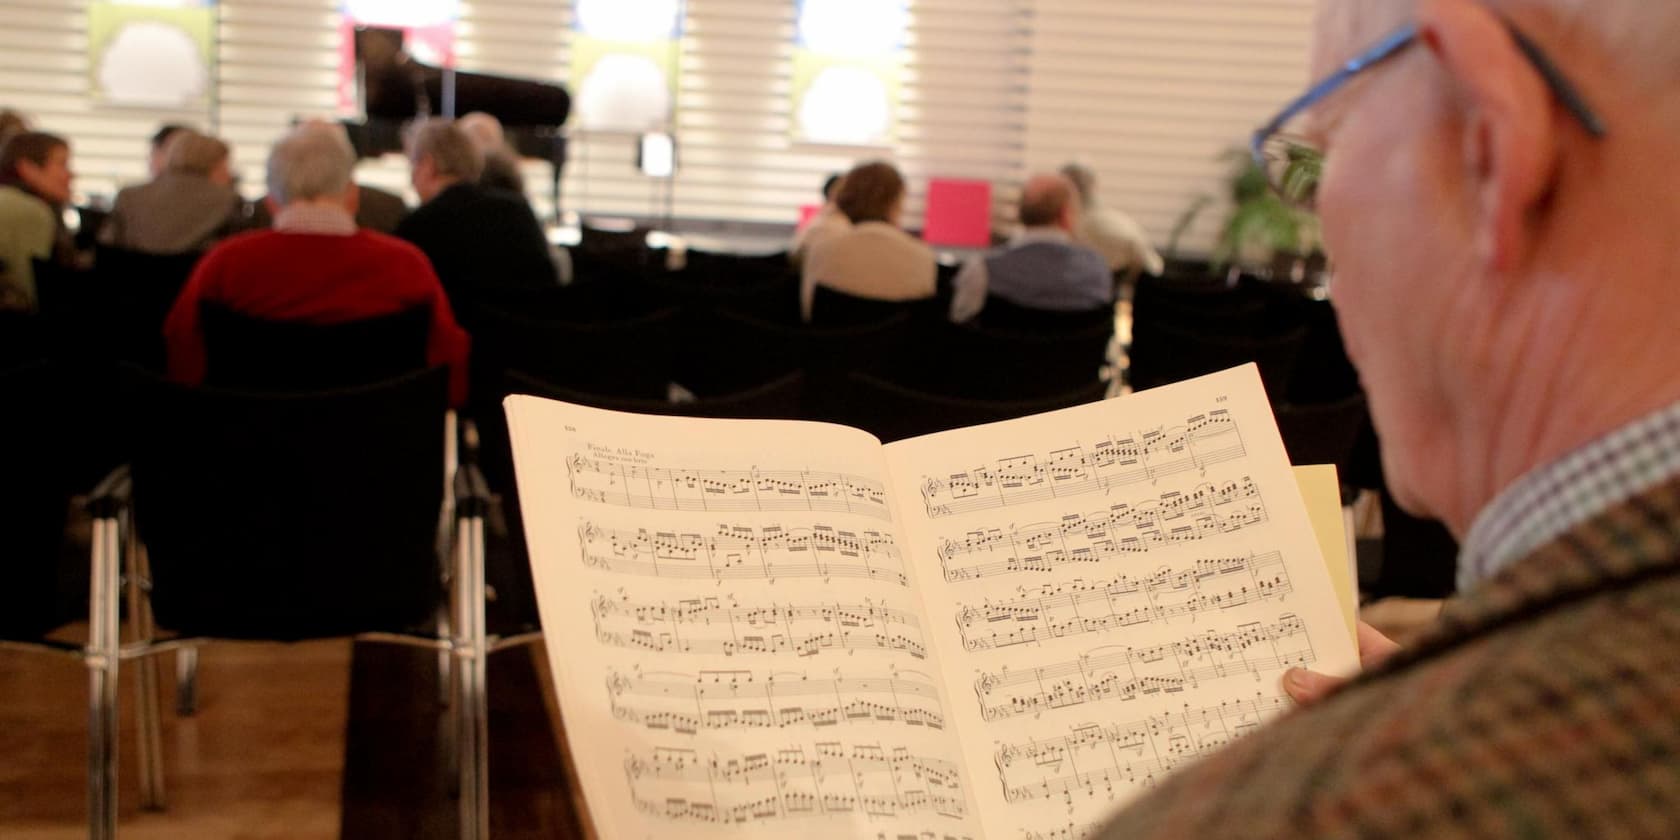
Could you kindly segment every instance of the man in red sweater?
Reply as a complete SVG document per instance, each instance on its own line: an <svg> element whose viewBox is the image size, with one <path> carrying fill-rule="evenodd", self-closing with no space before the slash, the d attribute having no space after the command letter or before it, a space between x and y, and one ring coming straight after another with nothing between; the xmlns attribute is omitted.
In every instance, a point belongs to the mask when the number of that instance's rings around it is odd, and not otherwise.
<svg viewBox="0 0 1680 840"><path fill-rule="evenodd" d="M205 255L174 305L164 327L170 379L186 384L201 384L206 374L206 350L200 322L200 304L209 301L255 319L335 324L387 315L422 305L431 309L427 364L450 366L452 399L457 406L466 400L469 337L457 324L439 280L426 257L416 247L387 235L359 229L353 220L359 196L351 176L356 156L341 128L320 122L302 125L275 145L268 162L269 203L275 219L273 230L254 232L228 239Z"/></svg>

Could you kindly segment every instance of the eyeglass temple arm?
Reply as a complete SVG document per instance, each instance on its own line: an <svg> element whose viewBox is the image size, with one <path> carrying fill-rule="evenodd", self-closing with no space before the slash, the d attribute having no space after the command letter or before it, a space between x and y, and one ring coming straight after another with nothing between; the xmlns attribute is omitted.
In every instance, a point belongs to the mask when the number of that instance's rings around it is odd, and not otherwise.
<svg viewBox="0 0 1680 840"><path fill-rule="evenodd" d="M1263 161L1262 148L1266 140L1277 133L1294 118L1346 84L1348 80L1370 67L1391 57L1412 43L1419 36L1416 24L1407 24L1365 52L1350 60L1334 73L1322 80L1285 108L1274 118L1255 132L1251 141L1251 152L1257 161Z"/></svg>

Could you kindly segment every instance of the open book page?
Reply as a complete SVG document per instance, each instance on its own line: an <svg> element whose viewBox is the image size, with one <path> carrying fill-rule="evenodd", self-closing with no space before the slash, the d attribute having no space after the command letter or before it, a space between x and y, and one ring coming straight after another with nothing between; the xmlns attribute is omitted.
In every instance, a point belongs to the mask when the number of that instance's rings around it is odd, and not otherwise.
<svg viewBox="0 0 1680 840"><path fill-rule="evenodd" d="M964 430L889 445L886 453L897 484L917 489L898 498L908 552L938 565L921 571L922 595L967 756L982 822L991 838L1077 838L1092 834L1105 817L1168 773L1289 709L1278 678L1293 664L1349 674L1358 666L1355 650L1255 370L1252 366L1162 389L1028 420Z"/></svg>
<svg viewBox="0 0 1680 840"><path fill-rule="evenodd" d="M643 418L515 396L508 404L534 579L569 746L601 838L976 838L981 836L936 662L896 526L881 446L867 434L831 425Z"/></svg>

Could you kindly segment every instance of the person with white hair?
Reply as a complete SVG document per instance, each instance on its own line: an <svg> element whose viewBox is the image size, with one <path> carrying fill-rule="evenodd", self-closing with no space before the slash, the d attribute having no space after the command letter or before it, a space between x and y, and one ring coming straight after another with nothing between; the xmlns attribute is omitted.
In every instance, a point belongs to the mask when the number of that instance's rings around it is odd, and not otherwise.
<svg viewBox="0 0 1680 840"><path fill-rule="evenodd" d="M1348 349L1367 389L1390 487L1404 509L1442 520L1461 541L1459 593L1422 640L1401 650L1367 627L1360 632L1365 673L1347 682L1297 669L1285 674L1282 688L1307 706L1170 776L1093 836L1105 838L1430 838L1434 840L1680 837L1680 366L1675 363L1680 264L1680 5L1636 0L1321 0L1315 62L1321 82L1258 132L1253 147L1280 197L1316 207L1335 266L1334 301ZM1323 157L1321 179L1296 178L1307 149ZM1083 711L1138 719L1133 705Z"/></svg>
<svg viewBox="0 0 1680 840"><path fill-rule="evenodd" d="M99 234L101 244L150 253L169 254L201 251L242 228L244 202L232 186L231 151L224 141L183 128L169 139L163 171L150 182L121 189Z"/></svg>
<svg viewBox="0 0 1680 840"><path fill-rule="evenodd" d="M1076 240L1100 253L1112 272L1139 271L1160 277L1164 270L1164 261L1141 226L1129 216L1115 208L1103 204L1098 193L1096 174L1091 168L1081 164L1067 164L1060 171L1075 187L1081 207L1079 227L1075 230Z"/></svg>
<svg viewBox="0 0 1680 840"><path fill-rule="evenodd" d="M523 197L525 193L525 181L518 165L518 157L506 141L503 126L497 118L485 112L472 112L460 118L456 124L483 156L483 167L478 182L483 188L506 191Z"/></svg>
<svg viewBox="0 0 1680 840"><path fill-rule="evenodd" d="M436 117L418 125L410 141L411 180L423 203L397 228L396 235L416 246L429 257L458 311L470 322L472 308L498 293L558 287L559 275L545 232L528 205L520 197L479 185L484 158L456 122Z"/></svg>
<svg viewBox="0 0 1680 840"><path fill-rule="evenodd" d="M203 383L208 365L200 317L201 304L213 303L245 316L263 320L334 324L379 317L424 306L431 313L425 363L450 366L452 396L457 406L466 400L468 337L456 322L442 287L425 255L410 244L387 235L359 228L354 219L359 193L352 177L356 156L342 127L313 121L294 130L276 144L267 160L268 206L274 217L273 228L234 236L213 249L200 262L173 307L164 326L170 378L187 385Z"/></svg>

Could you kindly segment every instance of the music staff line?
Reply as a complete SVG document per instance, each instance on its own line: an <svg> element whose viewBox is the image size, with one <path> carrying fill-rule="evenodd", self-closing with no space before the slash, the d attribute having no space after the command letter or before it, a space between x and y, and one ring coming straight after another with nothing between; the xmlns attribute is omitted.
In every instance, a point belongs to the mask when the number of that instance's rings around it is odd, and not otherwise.
<svg viewBox="0 0 1680 840"><path fill-rule="evenodd" d="M1075 727L1065 736L1002 746L993 754L1006 800L1012 803L1069 794L1082 790L1093 797L1100 786L1113 799L1115 783L1147 788L1172 769L1246 735L1291 706L1285 696L1257 694L1254 699L1223 702L1219 705L1149 716L1141 721L1113 724L1087 724ZM1022 779L1038 772L1039 778Z"/></svg>
<svg viewBox="0 0 1680 840"><path fill-rule="evenodd" d="M793 470L708 470L646 467L601 460L578 454L567 460L568 476L573 495L584 500L613 506L644 509L722 513L752 511L812 511L861 514L888 522L892 519L884 485L874 479L842 473Z"/></svg>
<svg viewBox="0 0 1680 840"><path fill-rule="evenodd" d="M1110 437L1087 448L1081 445L1053 451L1043 457L1028 455L1000 459L992 465L923 481L922 493L929 517L935 519L978 511L1104 492L1117 487L1157 482L1160 478L1190 471L1205 472L1207 467L1245 457L1247 453L1238 426L1227 410L1220 409L1188 418L1183 426L1139 433L1127 438Z"/></svg>
<svg viewBox="0 0 1680 840"><path fill-rule="evenodd" d="M775 525L760 528L719 524L714 533L610 529L582 519L578 531L582 562L590 568L631 576L697 580L776 580L784 578L839 578L881 581L908 587L909 581L894 536L885 532L852 530L823 525L791 529Z"/></svg>
<svg viewBox="0 0 1680 840"><path fill-rule="evenodd" d="M918 659L926 658L926 644L921 635L919 618L912 612L871 604L727 606L718 598L684 600L674 605L633 602L627 597L616 599L598 595L590 603L598 641L611 646L664 653L742 655L791 653L808 658L830 650L883 650L904 652Z"/></svg>
<svg viewBox="0 0 1680 840"><path fill-rule="evenodd" d="M1072 659L1037 668L984 673L974 684L984 719L990 721L1108 700L1124 700L1161 693L1174 693L1231 678L1254 677L1300 665L1309 665L1317 660L1303 620L1292 614L1285 614L1275 623L1249 622L1230 632L1211 631L1149 648L1106 646Z"/></svg>
<svg viewBox="0 0 1680 840"><path fill-rule="evenodd" d="M608 674L607 689L615 718L654 730L694 736L701 731L784 729L807 726L820 730L833 726L896 724L942 731L946 723L937 688L928 676L912 672L882 677L814 679L803 677L758 679L752 671L701 671L698 677L675 674L628 675L615 672Z"/></svg>
<svg viewBox="0 0 1680 840"><path fill-rule="evenodd" d="M749 754L702 753L691 749L656 747L651 755L630 755L624 763L636 807L645 813L673 821L729 824L861 813L870 818L892 818L921 812L961 820L967 812L958 766L946 760L913 754L908 748L832 741Z"/></svg>
<svg viewBox="0 0 1680 840"><path fill-rule="evenodd" d="M1139 504L1119 503L1105 510L1082 515L1069 515L1054 523L1039 523L1007 529L997 528L971 531L962 538L946 540L937 550L945 580L952 583L1026 572L1047 572L1064 566L1100 563L1119 556L1145 553L1166 545L1195 542L1243 530L1269 520L1258 486L1247 476L1217 487L1205 483L1187 493L1175 490ZM1001 556L994 560L964 566L958 562L969 555Z"/></svg>
<svg viewBox="0 0 1680 840"><path fill-rule="evenodd" d="M1120 575L1107 581L1046 584L1035 594L959 610L955 620L967 651L989 650L1134 626L1170 622L1176 619L1285 597L1294 590L1280 552L1271 552L1238 557L1199 560L1185 569L1163 568L1147 576ZM1222 589L1214 582L1226 579L1232 580Z"/></svg>

